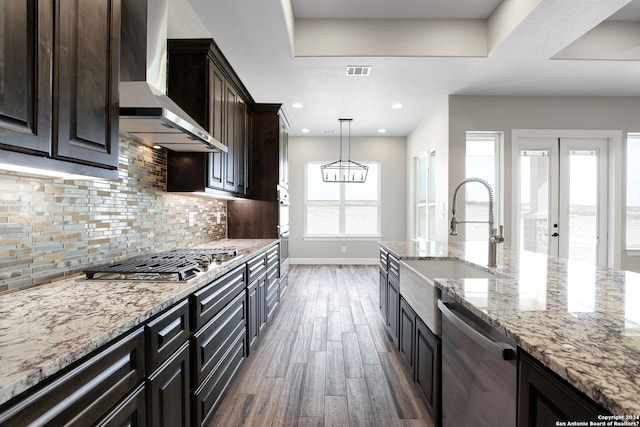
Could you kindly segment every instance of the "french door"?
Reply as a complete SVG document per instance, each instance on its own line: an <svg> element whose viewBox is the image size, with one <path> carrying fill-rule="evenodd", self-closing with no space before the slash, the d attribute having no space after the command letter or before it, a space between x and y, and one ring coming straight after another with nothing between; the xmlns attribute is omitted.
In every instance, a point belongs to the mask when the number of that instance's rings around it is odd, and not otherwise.
<svg viewBox="0 0 640 427"><path fill-rule="evenodd" d="M525 137L521 136L514 140L513 170L517 180L515 187L515 248L601 265L606 265L607 255L607 138Z"/></svg>

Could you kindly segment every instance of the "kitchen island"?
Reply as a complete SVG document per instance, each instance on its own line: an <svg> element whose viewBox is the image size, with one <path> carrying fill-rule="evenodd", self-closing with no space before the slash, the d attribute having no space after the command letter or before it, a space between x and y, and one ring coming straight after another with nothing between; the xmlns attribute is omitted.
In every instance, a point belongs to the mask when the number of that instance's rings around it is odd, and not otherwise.
<svg viewBox="0 0 640 427"><path fill-rule="evenodd" d="M211 269L188 282L157 282L114 280L88 280L82 275L25 290L0 295L0 405L41 382L157 315L181 300L254 257L264 253L279 241L272 239L238 239L217 241L198 247L217 248L236 247L240 256Z"/></svg>
<svg viewBox="0 0 640 427"><path fill-rule="evenodd" d="M568 383L614 414L626 416L640 416L640 274L610 269L524 251L515 251L500 247L497 267L485 270L500 273L493 279L434 280L435 284L459 303L502 333L516 342L518 346ZM482 242L452 243L429 242L425 243L382 241L380 246L400 259L456 259L484 267L487 262L487 244Z"/></svg>

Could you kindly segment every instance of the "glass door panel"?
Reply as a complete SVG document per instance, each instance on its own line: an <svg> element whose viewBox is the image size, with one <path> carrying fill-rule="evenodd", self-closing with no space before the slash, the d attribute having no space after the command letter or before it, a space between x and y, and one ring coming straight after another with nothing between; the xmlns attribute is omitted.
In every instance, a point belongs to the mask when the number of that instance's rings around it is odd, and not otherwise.
<svg viewBox="0 0 640 427"><path fill-rule="evenodd" d="M595 264L597 259L598 223L597 219L598 203L598 191L593 191L598 187L597 183L598 173L598 153L594 151L587 151L569 150L569 204L568 211L569 215L567 227L567 246L568 258Z"/></svg>
<svg viewBox="0 0 640 427"><path fill-rule="evenodd" d="M550 150L545 149L537 150L520 150L520 196L519 235L520 249L545 254L549 254L549 239L548 235L550 220Z"/></svg>

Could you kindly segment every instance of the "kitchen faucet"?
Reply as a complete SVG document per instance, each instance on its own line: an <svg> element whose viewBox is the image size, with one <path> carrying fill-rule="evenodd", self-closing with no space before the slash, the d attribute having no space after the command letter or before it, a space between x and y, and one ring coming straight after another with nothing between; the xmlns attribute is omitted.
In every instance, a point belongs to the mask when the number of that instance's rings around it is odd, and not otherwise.
<svg viewBox="0 0 640 427"><path fill-rule="evenodd" d="M504 242L503 229L504 229L503 224L499 226L500 233L499 234L494 226L494 219L493 215L494 203L494 195L492 187L486 180L475 177L471 177L462 180L456 187L454 191L452 205L452 214L449 235L453 236L457 236L457 224L464 223L489 223L489 240L488 263L488 267L494 267L498 264L496 262L497 244ZM456 200L458 192L463 185L470 182L477 182L485 186L489 193L489 216L488 221L458 221L456 218Z"/></svg>

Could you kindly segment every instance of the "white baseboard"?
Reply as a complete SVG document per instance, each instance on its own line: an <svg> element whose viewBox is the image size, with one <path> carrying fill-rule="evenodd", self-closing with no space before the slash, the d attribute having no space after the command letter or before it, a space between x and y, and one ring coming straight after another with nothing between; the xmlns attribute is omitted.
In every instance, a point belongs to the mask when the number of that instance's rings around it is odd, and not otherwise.
<svg viewBox="0 0 640 427"><path fill-rule="evenodd" d="M380 259L376 258L290 258L290 264L311 265L378 265Z"/></svg>

